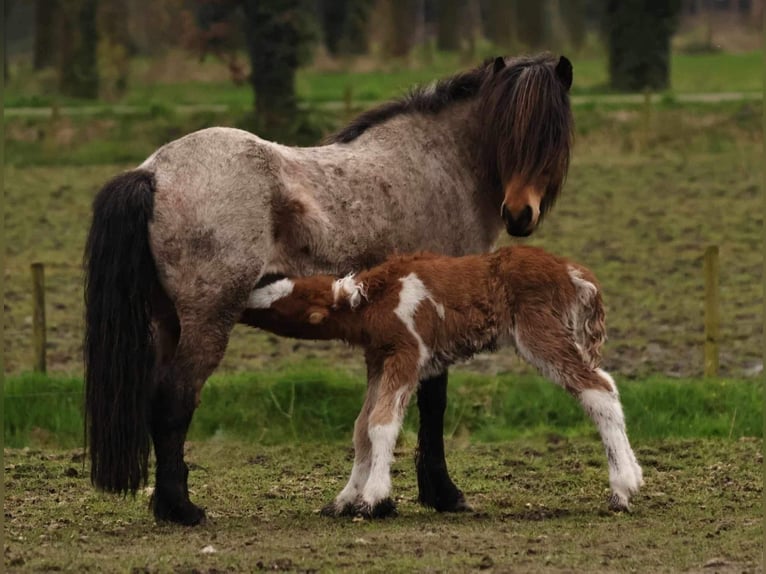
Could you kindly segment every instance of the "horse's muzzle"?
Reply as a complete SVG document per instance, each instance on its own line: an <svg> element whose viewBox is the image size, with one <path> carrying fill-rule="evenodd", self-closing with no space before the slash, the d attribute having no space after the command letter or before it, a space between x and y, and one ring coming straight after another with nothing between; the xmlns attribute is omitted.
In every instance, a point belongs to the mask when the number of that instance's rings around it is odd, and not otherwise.
<svg viewBox="0 0 766 574"><path fill-rule="evenodd" d="M507 232L512 236L521 237L527 237L533 232L535 227L533 223L533 209L528 205L515 216L503 204L502 211L502 217L506 227Z"/></svg>

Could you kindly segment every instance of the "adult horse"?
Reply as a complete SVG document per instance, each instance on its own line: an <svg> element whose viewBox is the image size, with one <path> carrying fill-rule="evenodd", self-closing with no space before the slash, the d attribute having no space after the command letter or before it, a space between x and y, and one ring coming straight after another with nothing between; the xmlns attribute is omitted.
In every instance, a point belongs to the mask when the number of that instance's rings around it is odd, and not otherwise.
<svg viewBox="0 0 766 574"><path fill-rule="evenodd" d="M426 250L453 256L488 251L504 224L510 235L529 236L559 195L568 167L573 126L568 96L573 70L568 59L543 56L493 60L362 114L322 146L309 148L284 147L236 129L212 128L195 132L161 147L139 167L116 176L101 189L94 200L93 219L86 246L86 326L84 348L86 368L86 410L92 482L102 490L132 494L147 481L150 439L156 456L156 480L152 506L155 518L193 525L204 519L204 511L190 501L183 452L185 437L203 385L222 359L232 329L237 322L259 326L244 310L251 291L269 275L341 274L380 263L390 253ZM420 501L439 510L459 510L468 507L447 473L442 437L447 381L446 372L422 384L417 397L421 416L417 465Z"/></svg>

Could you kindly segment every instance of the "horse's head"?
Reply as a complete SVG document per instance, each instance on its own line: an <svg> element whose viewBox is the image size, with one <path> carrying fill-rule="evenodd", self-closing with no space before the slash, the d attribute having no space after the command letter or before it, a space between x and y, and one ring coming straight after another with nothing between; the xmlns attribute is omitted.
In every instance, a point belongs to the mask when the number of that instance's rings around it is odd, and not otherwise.
<svg viewBox="0 0 766 574"><path fill-rule="evenodd" d="M568 169L572 139L573 123L568 94L573 78L572 64L563 56L557 59L547 54L537 56L511 59L498 58L487 64L485 83L481 91L480 111L483 123L481 143L489 184L503 193L501 215L509 234L515 236L528 236L533 232L547 211L552 207L560 192Z"/></svg>

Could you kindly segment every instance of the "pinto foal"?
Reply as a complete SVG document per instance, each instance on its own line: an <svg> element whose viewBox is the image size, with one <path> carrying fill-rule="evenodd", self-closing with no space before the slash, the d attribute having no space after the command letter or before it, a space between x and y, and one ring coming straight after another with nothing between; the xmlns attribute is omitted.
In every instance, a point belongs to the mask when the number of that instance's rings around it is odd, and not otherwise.
<svg viewBox="0 0 766 574"><path fill-rule="evenodd" d="M373 269L339 279L328 275L282 279L252 292L248 307L258 314L258 321L270 330L292 337L315 339L339 339L364 348L368 374L368 386L364 405L354 425L355 460L348 484L322 512L330 515L353 514L374 517L392 513L390 465L405 409L419 381L442 371L448 366L474 354L512 344L523 358L577 398L598 428L606 451L611 489L610 507L617 510L628 510L630 495L638 491L644 479L628 440L618 391L611 376L599 368L605 337L604 309L597 281L590 270L531 246L506 247L489 254L453 258L428 254L393 257Z"/></svg>

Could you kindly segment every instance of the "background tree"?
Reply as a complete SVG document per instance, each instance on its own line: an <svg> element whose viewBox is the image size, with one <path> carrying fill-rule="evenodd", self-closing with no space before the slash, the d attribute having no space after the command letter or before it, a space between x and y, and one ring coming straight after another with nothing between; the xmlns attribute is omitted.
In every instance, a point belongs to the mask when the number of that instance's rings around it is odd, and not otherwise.
<svg viewBox="0 0 766 574"><path fill-rule="evenodd" d="M130 37L128 27L128 7L125 0L100 0L98 10L97 21L99 33L98 48L98 61L101 95L107 99L111 99L121 96L127 90L129 70Z"/></svg>
<svg viewBox="0 0 766 574"><path fill-rule="evenodd" d="M537 51L545 47L546 41L546 13L547 3L543 0L515 0L515 18L513 24L515 28L516 35L521 43L530 50Z"/></svg>
<svg viewBox="0 0 766 574"><path fill-rule="evenodd" d="M484 27L487 38L500 48L510 53L515 51L518 41L516 31L516 0L486 0L483 12Z"/></svg>
<svg viewBox="0 0 766 574"><path fill-rule="evenodd" d="M282 138L293 129L291 125L298 114L295 90L295 75L298 67L310 57L310 46L316 37L316 26L312 19L312 8L310 0L242 0L245 17L245 36L251 63L250 79L255 95L256 104L255 108L256 128L263 137Z"/></svg>
<svg viewBox="0 0 766 574"><path fill-rule="evenodd" d="M669 82L671 37L677 26L681 5L680 0L607 0L604 23L609 53L609 68L610 84L613 89L624 91L638 91L647 88L657 90L668 88Z"/></svg>
<svg viewBox="0 0 766 574"><path fill-rule="evenodd" d="M569 43L574 50L578 50L584 45L587 31L586 22L586 0L559 0L558 5L559 12Z"/></svg>
<svg viewBox="0 0 766 574"><path fill-rule="evenodd" d="M383 51L387 56L400 58L408 55L415 42L417 30L419 0L384 0L382 8L385 16L385 29L383 43Z"/></svg>
<svg viewBox="0 0 766 574"><path fill-rule="evenodd" d="M369 52L369 20L373 5L373 0L346 0L346 10L343 25L343 30L339 47L341 53L351 55L360 55Z"/></svg>
<svg viewBox="0 0 766 574"><path fill-rule="evenodd" d="M461 45L461 30L460 21L465 9L465 0L439 0L437 3L437 48L442 51L456 51L460 49Z"/></svg>
<svg viewBox="0 0 766 574"><path fill-rule="evenodd" d="M318 0L318 19L321 26L324 43L329 53L335 56L340 55L356 55L368 52L367 27L372 5L372 0Z"/></svg>
<svg viewBox="0 0 766 574"><path fill-rule="evenodd" d="M33 62L33 66L35 70L39 70L55 65L56 26L57 19L56 14L58 7L59 0L35 0L35 28ZM6 0L6 5L8 5L8 0Z"/></svg>
<svg viewBox="0 0 766 574"><path fill-rule="evenodd" d="M97 64L97 49L98 37L96 20L97 0L68 0L66 6L56 12L59 25L57 36L58 42L58 61L59 87L62 94L70 96L86 98L97 98L99 87Z"/></svg>

